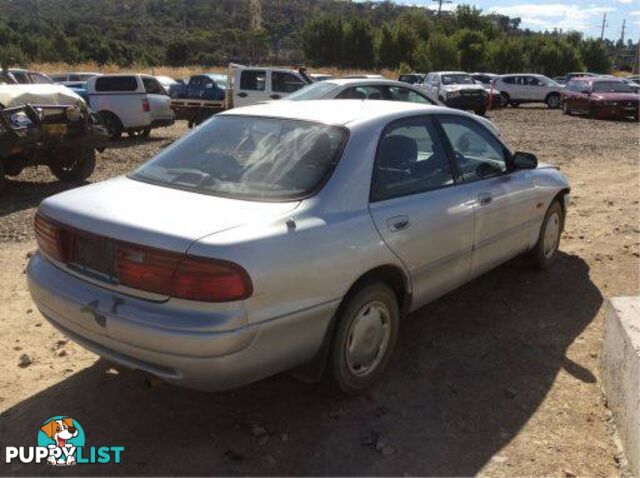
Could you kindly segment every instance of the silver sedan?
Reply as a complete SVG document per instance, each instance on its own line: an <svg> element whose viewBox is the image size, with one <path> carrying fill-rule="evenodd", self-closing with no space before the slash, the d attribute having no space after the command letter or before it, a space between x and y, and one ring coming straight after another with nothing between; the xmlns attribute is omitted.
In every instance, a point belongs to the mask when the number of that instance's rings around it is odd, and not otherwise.
<svg viewBox="0 0 640 478"><path fill-rule="evenodd" d="M346 393L356 393L372 385L382 374L391 357L403 316L504 262L525 252L538 267L548 267L556 257L569 195L568 181L553 167L537 163L534 154L510 151L486 121L458 110L400 102L333 101L285 102L235 109L216 116L126 176L71 190L46 199L39 207L35 222L39 251L28 264L28 280L33 299L45 317L71 339L102 356L129 367L143 370L175 384L212 391L236 387L295 367L318 379L325 371Z"/></svg>
<svg viewBox="0 0 640 478"><path fill-rule="evenodd" d="M351 78L347 78L327 80L311 84L284 98L285 101L299 101L339 99L380 100L408 102L431 105L442 105L440 101L429 98L424 89L403 82L378 78L371 79L367 78Z"/></svg>

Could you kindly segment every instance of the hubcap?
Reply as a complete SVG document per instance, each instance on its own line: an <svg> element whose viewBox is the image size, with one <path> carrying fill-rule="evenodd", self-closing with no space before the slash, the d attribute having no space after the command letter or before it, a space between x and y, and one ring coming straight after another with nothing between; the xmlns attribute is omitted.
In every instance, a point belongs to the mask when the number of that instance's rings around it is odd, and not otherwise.
<svg viewBox="0 0 640 478"><path fill-rule="evenodd" d="M547 223L543 241L543 248L544 254L547 259L551 257L555 252L558 246L560 233L560 217L558 213L555 212L550 215Z"/></svg>
<svg viewBox="0 0 640 478"><path fill-rule="evenodd" d="M558 98L555 96L551 96L549 99L549 105L553 108L557 107L558 105Z"/></svg>
<svg viewBox="0 0 640 478"><path fill-rule="evenodd" d="M390 339L390 312L384 303L376 301L362 307L353 321L349 330L345 347L345 355L348 368L353 375L360 377L368 375L377 368L385 354Z"/></svg>

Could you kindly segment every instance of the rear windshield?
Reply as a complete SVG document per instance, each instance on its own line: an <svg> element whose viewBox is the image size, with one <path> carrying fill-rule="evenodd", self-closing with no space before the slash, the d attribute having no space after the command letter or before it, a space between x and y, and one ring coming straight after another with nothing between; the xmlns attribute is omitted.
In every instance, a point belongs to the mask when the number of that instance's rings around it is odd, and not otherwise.
<svg viewBox="0 0 640 478"><path fill-rule="evenodd" d="M298 101L305 100L309 100L318 99L322 97L327 93L337 88L336 84L326 81L322 81L306 86L299 90L285 97L288 100Z"/></svg>
<svg viewBox="0 0 640 478"><path fill-rule="evenodd" d="M593 83L593 92L611 92L632 93L633 91L631 87L627 84L621 81L599 81Z"/></svg>
<svg viewBox="0 0 640 478"><path fill-rule="evenodd" d="M96 79L95 86L95 91L136 91L139 87L135 76L118 76L116 77L100 77Z"/></svg>
<svg viewBox="0 0 640 478"><path fill-rule="evenodd" d="M131 178L156 184L208 194L242 199L272 201L295 200L306 196L318 189L331 172L338 159L347 135L345 128L323 125L296 120L243 116L221 115L213 118L163 151L131 174Z"/></svg>

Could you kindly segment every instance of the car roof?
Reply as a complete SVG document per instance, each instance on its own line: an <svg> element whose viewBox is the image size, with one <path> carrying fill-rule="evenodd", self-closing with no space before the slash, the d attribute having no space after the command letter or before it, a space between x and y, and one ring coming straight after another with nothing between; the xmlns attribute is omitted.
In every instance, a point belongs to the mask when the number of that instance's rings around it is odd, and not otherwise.
<svg viewBox="0 0 640 478"><path fill-rule="evenodd" d="M376 118L393 117L403 113L419 112L428 113L450 109L437 106L406 102L377 100L359 100L333 99L334 100L284 101L255 105L227 110L219 115L238 115L272 117L303 120L317 122L330 125L347 125L352 122Z"/></svg>
<svg viewBox="0 0 640 478"><path fill-rule="evenodd" d="M402 82L394 80L384 79L376 79L354 78L335 78L324 81L324 83L337 85L342 86L346 85L355 86L380 85L396 86L407 87L407 83Z"/></svg>

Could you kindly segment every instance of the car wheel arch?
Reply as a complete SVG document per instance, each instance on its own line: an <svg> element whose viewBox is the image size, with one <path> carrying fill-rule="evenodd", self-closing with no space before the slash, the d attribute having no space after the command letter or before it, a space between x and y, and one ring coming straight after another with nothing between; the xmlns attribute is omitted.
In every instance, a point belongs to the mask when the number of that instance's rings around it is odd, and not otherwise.
<svg viewBox="0 0 640 478"><path fill-rule="evenodd" d="M324 336L321 347L314 357L307 363L293 370L292 375L303 382L312 383L320 381L324 375L328 361L329 354L337 326L337 319L350 298L359 290L367 284L376 281L382 282L389 286L395 294L401 314L401 318L409 311L411 304L410 282L407 273L400 266L393 264L386 264L375 267L360 275L349 287L336 311L331 319Z"/></svg>

